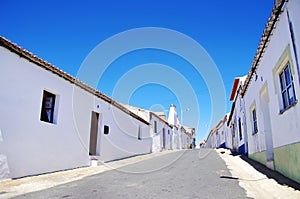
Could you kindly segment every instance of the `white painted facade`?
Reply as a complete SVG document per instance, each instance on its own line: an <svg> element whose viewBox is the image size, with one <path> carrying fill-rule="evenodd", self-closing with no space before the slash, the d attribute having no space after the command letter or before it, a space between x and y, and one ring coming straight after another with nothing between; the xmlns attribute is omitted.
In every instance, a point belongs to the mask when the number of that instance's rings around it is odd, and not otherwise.
<svg viewBox="0 0 300 199"><path fill-rule="evenodd" d="M300 119L300 108L298 101L300 97L299 76L299 63L295 62L299 58L300 44L300 11L300 2L296 0L289 0L286 4L276 23L276 27L273 31L266 49L261 59L256 71L257 77L252 78L245 95L245 105L247 110L247 123L252 124L251 115L251 109L256 108L257 112L258 128L258 133L252 134L253 130L251 125L248 125L247 131L249 132L249 154L264 151L266 151L268 161L273 162L273 149L293 143L300 142L300 127L299 123ZM290 65L296 99L296 103L288 109L284 110L279 75L289 61ZM294 42L292 39L290 26L293 26Z"/></svg>
<svg viewBox="0 0 300 199"><path fill-rule="evenodd" d="M159 116L158 113L129 105L123 105L127 108L145 120L149 122L150 126L149 125L150 131L150 136L152 140L152 152L159 152L163 150L180 149L186 149L188 145L192 144L192 137L195 133L194 127L192 128L180 125L177 114L175 105L170 105L170 109L169 114L168 121L165 120L165 116Z"/></svg>
<svg viewBox="0 0 300 199"><path fill-rule="evenodd" d="M230 125L229 118L230 113L227 113L225 116L224 126L225 138L225 147L229 149L233 149L233 142L232 131L229 125Z"/></svg>
<svg viewBox="0 0 300 199"><path fill-rule="evenodd" d="M217 139L218 143L217 142L218 147L220 147L225 148L226 146L226 139L225 135L226 137L227 128L226 119L226 115L223 120L222 119L217 127L216 137L217 135L218 137Z"/></svg>
<svg viewBox="0 0 300 199"><path fill-rule="evenodd" d="M192 144L192 136L194 133L194 129L188 128L190 127L181 126L180 131L181 129L181 137L182 149L189 149L191 144Z"/></svg>
<svg viewBox="0 0 300 199"><path fill-rule="evenodd" d="M141 117L145 120L149 122L150 138L152 141L151 148L151 152L159 152L163 150L165 150L172 149L173 139L172 133L173 134L172 126L168 124L168 122L153 112L147 110L132 106L128 105L123 105L126 107L136 114Z"/></svg>
<svg viewBox="0 0 300 199"><path fill-rule="evenodd" d="M139 154L143 154L150 153L152 141L150 138L149 127L148 123L137 117L132 117L125 108L113 101L109 102L86 90L66 79L70 77L66 74L53 68L46 70L43 65L45 63L38 58L31 56L30 61L24 57L28 56L28 53L17 47L15 47L21 56L0 45L0 67L1 71L0 86L0 158L0 179L13 178L50 172L86 166L90 166L90 158L89 154L91 123L91 116L93 111L99 114L96 147L97 145L95 157L105 161L109 161ZM43 97L43 91L47 91L55 95L54 119L52 123L41 121L41 112ZM109 133L104 135L104 125L109 127ZM83 84L79 83L80 85L93 91L93 89ZM42 67L36 63L42 63Z"/></svg>
<svg viewBox="0 0 300 199"><path fill-rule="evenodd" d="M217 139L216 132L216 128L213 128L210 132L206 140L205 147L208 148L217 148Z"/></svg>
<svg viewBox="0 0 300 199"><path fill-rule="evenodd" d="M150 113L150 119L151 117L150 123L151 128L150 126L151 131L150 134L153 139L152 148L152 152L158 152L163 150L172 149L172 138L173 140L172 133L172 127L165 121L154 113ZM156 124L156 128L155 126Z"/></svg>
<svg viewBox="0 0 300 199"><path fill-rule="evenodd" d="M229 121L228 125L230 129L231 133L231 137L232 149L242 154L247 154L248 152L247 126L246 119L245 106L244 99L241 94L241 92L246 76L242 76L244 77L239 77L235 78L234 83L231 94L230 100L233 101L232 107L231 111L229 115Z"/></svg>
<svg viewBox="0 0 300 199"><path fill-rule="evenodd" d="M299 183L300 183L300 161L299 157L300 151L300 107L299 103L300 95L300 14L300 0L289 0L289 1L277 0L275 6L267 24L255 57L249 72L245 80L236 79L234 85L230 99L234 101L228 122L228 126L233 134L227 133L227 140L233 140L229 147L241 153L248 154L250 158L264 164L268 167L277 171ZM207 142L207 146L214 147L215 137L214 128L209 135Z"/></svg>
<svg viewBox="0 0 300 199"><path fill-rule="evenodd" d="M227 145L227 139L226 135L228 134L227 120L227 115L225 115L225 116L210 132L206 140L206 142L205 147L212 148L225 148Z"/></svg>

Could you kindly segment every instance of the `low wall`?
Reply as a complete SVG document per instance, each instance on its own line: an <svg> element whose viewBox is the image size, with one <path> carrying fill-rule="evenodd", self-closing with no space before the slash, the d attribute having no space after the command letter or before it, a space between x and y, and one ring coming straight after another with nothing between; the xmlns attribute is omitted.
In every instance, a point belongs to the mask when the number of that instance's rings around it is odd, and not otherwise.
<svg viewBox="0 0 300 199"><path fill-rule="evenodd" d="M275 170L281 173L287 177L299 183L300 183L300 142L298 143L292 144L280 147L274 149L274 160Z"/></svg>

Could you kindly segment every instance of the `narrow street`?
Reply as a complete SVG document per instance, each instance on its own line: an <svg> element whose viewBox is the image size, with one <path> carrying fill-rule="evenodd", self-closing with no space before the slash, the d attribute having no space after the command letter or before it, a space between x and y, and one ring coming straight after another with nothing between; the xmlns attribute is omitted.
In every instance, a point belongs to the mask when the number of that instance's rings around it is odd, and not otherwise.
<svg viewBox="0 0 300 199"><path fill-rule="evenodd" d="M118 198L210 198L247 198L250 196L254 198L265 198L267 195L270 198L280 198L284 197L292 198L296 198L300 196L300 192L286 186L280 185L257 171L250 165L239 157L230 154L228 150L218 149L219 150L205 149L198 150L188 150L173 152L164 152L160 155L149 158L121 167L100 173L84 177L84 178L35 192L19 195L15 198ZM50 176L48 180L46 177L43 181L51 180ZM27 183L34 183L29 179ZM1 194L4 199L6 194ZM130 158L124 161L132 159Z"/></svg>
<svg viewBox="0 0 300 199"><path fill-rule="evenodd" d="M224 176L231 176L223 160L219 157L216 152L208 150L204 156L199 158L199 150L190 150L188 151L180 151L157 157L124 167L118 170L114 170L85 178L81 180L66 184L42 191L24 195L19 198L116 198L182 198L246 198L245 191L239 187L237 181L221 177Z"/></svg>

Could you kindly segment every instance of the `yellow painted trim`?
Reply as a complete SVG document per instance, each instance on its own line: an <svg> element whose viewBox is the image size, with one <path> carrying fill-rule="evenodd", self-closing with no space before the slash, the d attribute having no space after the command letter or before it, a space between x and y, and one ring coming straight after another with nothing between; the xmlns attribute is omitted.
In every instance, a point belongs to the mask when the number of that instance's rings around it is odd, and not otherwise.
<svg viewBox="0 0 300 199"><path fill-rule="evenodd" d="M254 100L250 106L250 112L252 112L255 108L256 110L256 101Z"/></svg>
<svg viewBox="0 0 300 199"><path fill-rule="evenodd" d="M279 77L280 72L282 71L287 64L288 63L289 63L291 71L292 76L295 76L295 72L292 58L290 49L290 45L289 43L278 60L275 66L272 71L273 72L273 76L274 86L275 94L279 93L278 92L278 88L279 88L278 82L280 82Z"/></svg>
<svg viewBox="0 0 300 199"><path fill-rule="evenodd" d="M260 97L261 99L264 95L266 98L267 102L269 102L270 97L269 99L268 89L268 85L267 81L266 81L260 90Z"/></svg>
<svg viewBox="0 0 300 199"><path fill-rule="evenodd" d="M257 134L255 133L259 133L257 132L254 133L253 120L252 112L255 108L256 114L257 126L257 130L258 128L258 118L257 117L258 117L256 105L256 101L254 100L250 106L249 111L250 109L250 115L251 127L252 135Z"/></svg>

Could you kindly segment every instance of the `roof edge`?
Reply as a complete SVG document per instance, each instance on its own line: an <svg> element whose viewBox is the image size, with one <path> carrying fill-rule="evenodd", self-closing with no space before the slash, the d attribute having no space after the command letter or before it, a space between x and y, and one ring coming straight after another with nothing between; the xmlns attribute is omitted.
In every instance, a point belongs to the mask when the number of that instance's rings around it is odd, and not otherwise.
<svg viewBox="0 0 300 199"><path fill-rule="evenodd" d="M148 125L149 125L149 122L148 122L142 118L135 114L119 103L97 90L88 85L76 78L65 72L53 65L47 62L41 58L35 55L29 51L22 48L21 47L2 36L0 36L0 45L14 53L39 66L59 76L73 84L96 96L105 101L118 108L127 114L140 121Z"/></svg>
<svg viewBox="0 0 300 199"><path fill-rule="evenodd" d="M284 4L288 1L286 0L278 0L274 6L272 10L272 13L270 18L269 18L263 33L259 44L255 55L251 65L250 70L245 80L245 82L242 88L241 95L244 96L246 92L252 78L256 71L261 58L264 52L270 37L277 21L284 6Z"/></svg>

